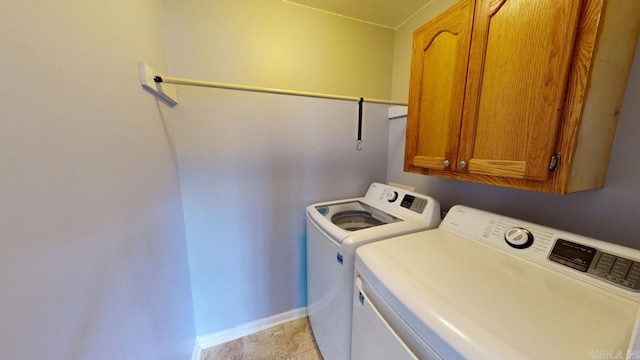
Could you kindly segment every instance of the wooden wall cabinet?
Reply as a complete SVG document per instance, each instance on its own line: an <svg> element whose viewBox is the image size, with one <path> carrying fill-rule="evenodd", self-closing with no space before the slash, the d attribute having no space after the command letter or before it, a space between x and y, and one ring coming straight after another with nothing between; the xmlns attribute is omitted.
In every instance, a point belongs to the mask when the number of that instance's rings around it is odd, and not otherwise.
<svg viewBox="0 0 640 360"><path fill-rule="evenodd" d="M640 28L640 0L461 0L454 6L414 32L405 155L405 171L481 183L561 194L603 187L618 118Z"/></svg>

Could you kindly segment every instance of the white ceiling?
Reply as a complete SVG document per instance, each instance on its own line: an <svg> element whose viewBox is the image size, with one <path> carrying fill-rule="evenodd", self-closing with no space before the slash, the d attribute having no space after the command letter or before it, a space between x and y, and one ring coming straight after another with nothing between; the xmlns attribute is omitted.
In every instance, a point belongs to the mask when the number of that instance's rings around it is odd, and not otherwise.
<svg viewBox="0 0 640 360"><path fill-rule="evenodd" d="M309 7L371 23L395 29L419 10L432 0L284 0L284 1Z"/></svg>

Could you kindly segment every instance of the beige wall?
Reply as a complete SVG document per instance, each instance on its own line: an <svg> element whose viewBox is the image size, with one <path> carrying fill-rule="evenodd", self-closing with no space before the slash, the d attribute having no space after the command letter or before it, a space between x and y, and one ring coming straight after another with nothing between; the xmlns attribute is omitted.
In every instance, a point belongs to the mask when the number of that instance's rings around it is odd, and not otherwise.
<svg viewBox="0 0 640 360"><path fill-rule="evenodd" d="M161 70L165 68L161 5L157 0L61 1L20 0L4 1L0 15L0 70L0 289L0 359L105 360L159 359L174 360L189 358L194 342L194 329L178 172L173 139L173 111L140 88L137 61L145 59Z"/></svg>
<svg viewBox="0 0 640 360"><path fill-rule="evenodd" d="M362 196L372 181L385 181L388 131L387 105L364 104L363 151L356 151L356 138L358 107L356 102L182 86L180 90L180 103L175 109L177 143L197 334L206 336L306 306L305 206L318 201ZM276 0L191 0L187 1L164 0L169 74L176 76L262 86L358 96L389 98L393 31Z"/></svg>
<svg viewBox="0 0 640 360"><path fill-rule="evenodd" d="M392 59L394 35L393 30L351 20L278 0L219 0L213 1L195 0L189 1L165 0L165 26L169 48L168 57L172 76L277 88L386 99L390 97Z"/></svg>

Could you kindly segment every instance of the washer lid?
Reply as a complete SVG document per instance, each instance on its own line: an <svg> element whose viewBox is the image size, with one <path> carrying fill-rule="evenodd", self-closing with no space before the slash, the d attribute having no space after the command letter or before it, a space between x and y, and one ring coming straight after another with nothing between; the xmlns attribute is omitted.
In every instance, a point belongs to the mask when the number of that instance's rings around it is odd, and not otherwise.
<svg viewBox="0 0 640 360"><path fill-rule="evenodd" d="M315 207L320 214L335 225L347 231L355 231L392 223L402 221L399 218L365 203L359 200L336 203L328 205L319 205Z"/></svg>
<svg viewBox="0 0 640 360"><path fill-rule="evenodd" d="M366 211L356 210L347 210L336 213L331 219L332 223L341 228L350 231L360 230L385 224L383 221L377 219L370 213Z"/></svg>
<svg viewBox="0 0 640 360"><path fill-rule="evenodd" d="M489 246L442 229L436 229L403 236L361 247L357 251L356 264L365 277L406 323L428 344L447 344L434 349L441 357L450 359L469 358L519 359L587 359L600 350L626 353L638 315L638 303L555 271L507 254Z"/></svg>

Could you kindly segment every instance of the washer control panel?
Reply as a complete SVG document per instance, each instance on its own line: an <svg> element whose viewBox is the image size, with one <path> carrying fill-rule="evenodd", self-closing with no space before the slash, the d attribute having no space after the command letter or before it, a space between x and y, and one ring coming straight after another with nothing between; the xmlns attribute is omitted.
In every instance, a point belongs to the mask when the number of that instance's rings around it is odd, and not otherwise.
<svg viewBox="0 0 640 360"><path fill-rule="evenodd" d="M365 198L383 202L394 208L402 208L410 210L418 214L423 214L427 208L430 202L436 202L430 197L387 185L373 183L365 196Z"/></svg>
<svg viewBox="0 0 640 360"><path fill-rule="evenodd" d="M435 227L441 222L440 206L438 201L430 196L413 192L399 187L378 183L372 183L364 197L365 201L375 207L379 207L381 210L395 214L406 219L410 218L416 220L426 223L430 227Z"/></svg>
<svg viewBox="0 0 640 360"><path fill-rule="evenodd" d="M427 204L427 199L422 198L406 194L403 198L400 206L408 209L415 212L419 213L423 212Z"/></svg>
<svg viewBox="0 0 640 360"><path fill-rule="evenodd" d="M595 248L562 239L558 239L549 256L549 260L556 262L576 270L587 273L606 281L635 291L640 291L640 262L630 260L626 258L601 251Z"/></svg>
<svg viewBox="0 0 640 360"><path fill-rule="evenodd" d="M423 213L427 205L428 201L427 199L408 194L404 194L400 203L400 206L415 212L419 214ZM389 203L393 203L399 199L400 195L398 191L394 190L388 190L387 200Z"/></svg>

